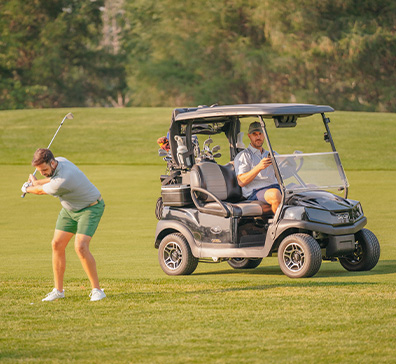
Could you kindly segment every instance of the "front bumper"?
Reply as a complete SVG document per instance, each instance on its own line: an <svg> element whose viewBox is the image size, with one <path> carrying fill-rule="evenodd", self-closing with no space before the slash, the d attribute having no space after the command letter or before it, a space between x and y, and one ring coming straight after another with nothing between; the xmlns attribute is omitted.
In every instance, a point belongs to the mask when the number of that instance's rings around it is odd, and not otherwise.
<svg viewBox="0 0 396 364"><path fill-rule="evenodd" d="M353 224L340 226L335 226L307 221L286 220L282 220L277 227L276 232L276 236L279 236L285 231L292 228L296 228L303 231L313 231L333 236L354 234L362 229L367 223L367 217L363 217Z"/></svg>

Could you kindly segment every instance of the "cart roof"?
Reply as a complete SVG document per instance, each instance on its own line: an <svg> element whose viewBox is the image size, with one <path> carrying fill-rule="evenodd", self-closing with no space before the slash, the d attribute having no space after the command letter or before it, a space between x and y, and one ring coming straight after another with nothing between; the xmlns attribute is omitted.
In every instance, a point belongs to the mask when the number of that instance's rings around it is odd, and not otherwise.
<svg viewBox="0 0 396 364"><path fill-rule="evenodd" d="M332 112L335 110L331 107L326 105L296 104L288 103L260 103L256 104L244 104L220 106L202 107L187 109L175 109L175 122L181 122L193 119L198 120L226 117L233 116L238 116L242 117L247 116L259 116L268 117L288 115L294 115L299 117L328 112Z"/></svg>

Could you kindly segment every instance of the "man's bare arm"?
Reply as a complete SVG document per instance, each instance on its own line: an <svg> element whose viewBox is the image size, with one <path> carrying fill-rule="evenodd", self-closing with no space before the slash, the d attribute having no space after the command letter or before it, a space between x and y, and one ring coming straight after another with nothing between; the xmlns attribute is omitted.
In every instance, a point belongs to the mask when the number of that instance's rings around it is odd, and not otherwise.
<svg viewBox="0 0 396 364"><path fill-rule="evenodd" d="M26 192L28 193L40 195L45 195L46 193L44 191L42 186L50 182L51 179L50 178L46 178L38 180L32 173L31 175L30 173L28 181L33 184L32 185L26 188Z"/></svg>
<svg viewBox="0 0 396 364"><path fill-rule="evenodd" d="M36 185L38 186L31 186L27 187L26 192L29 193L39 195L44 195L48 194L44 191L42 186L40 185Z"/></svg>
<svg viewBox="0 0 396 364"><path fill-rule="evenodd" d="M38 179L34 176L31 174L29 177L28 181L32 183L34 187L35 186L41 186L50 182L51 178L48 178Z"/></svg>
<svg viewBox="0 0 396 364"><path fill-rule="evenodd" d="M237 178L239 186L244 187L252 182L260 172L266 168L270 165L271 165L271 159L269 158L263 158L254 168L249 171L245 173L243 173L237 176Z"/></svg>

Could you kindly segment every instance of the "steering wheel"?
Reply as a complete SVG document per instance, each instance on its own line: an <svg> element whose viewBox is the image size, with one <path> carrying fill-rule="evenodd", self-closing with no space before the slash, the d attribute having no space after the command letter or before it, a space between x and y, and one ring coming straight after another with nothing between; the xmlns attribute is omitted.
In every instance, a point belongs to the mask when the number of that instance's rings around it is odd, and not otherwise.
<svg viewBox="0 0 396 364"><path fill-rule="evenodd" d="M285 179L289 178L293 176L296 176L302 167L304 161L302 157L299 157L299 165L297 166L296 158L298 156L298 153L295 153L296 157L286 157L282 162L280 162L278 166L280 170L282 177Z"/></svg>

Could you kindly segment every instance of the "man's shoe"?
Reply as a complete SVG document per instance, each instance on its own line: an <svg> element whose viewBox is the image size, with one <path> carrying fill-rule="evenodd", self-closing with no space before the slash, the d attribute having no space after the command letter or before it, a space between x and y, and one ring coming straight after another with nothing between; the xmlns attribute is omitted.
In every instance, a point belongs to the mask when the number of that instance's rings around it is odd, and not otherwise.
<svg viewBox="0 0 396 364"><path fill-rule="evenodd" d="M61 292L55 288L49 293L48 293L44 299L41 300L43 301L53 301L58 299L65 298L64 290Z"/></svg>
<svg viewBox="0 0 396 364"><path fill-rule="evenodd" d="M91 301L98 301L106 297L105 293L101 290L96 288L94 288L91 292L89 296L91 297Z"/></svg>

